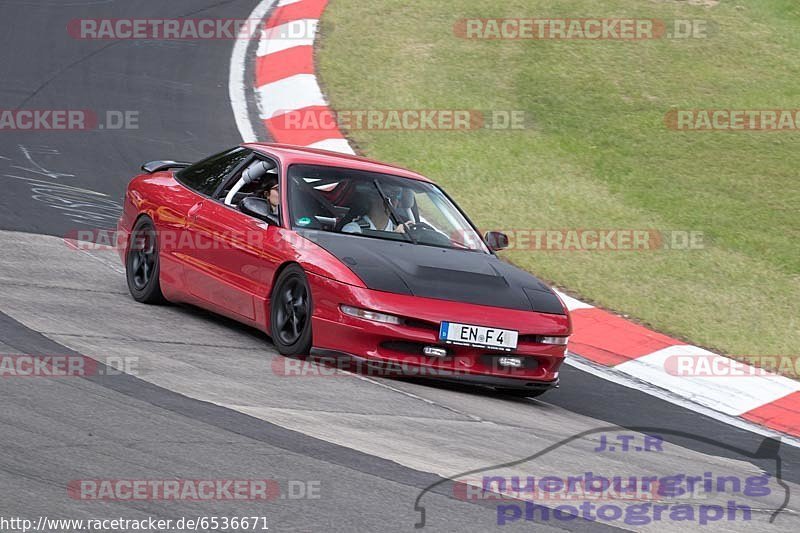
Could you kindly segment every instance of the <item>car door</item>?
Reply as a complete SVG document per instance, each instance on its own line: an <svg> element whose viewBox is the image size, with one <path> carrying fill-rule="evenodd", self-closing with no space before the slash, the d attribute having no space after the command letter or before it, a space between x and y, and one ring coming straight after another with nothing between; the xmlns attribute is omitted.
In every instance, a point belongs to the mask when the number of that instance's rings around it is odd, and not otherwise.
<svg viewBox="0 0 800 533"><path fill-rule="evenodd" d="M252 150L240 147L236 147L208 157L175 173L175 179L183 189L182 216L175 218L175 223L169 239L174 255L182 266L178 272L184 292L199 298L203 291L196 284L204 284L203 278L209 274L198 275L198 271L208 271L207 265L202 264L199 252L202 248L210 246L209 241L196 233L192 226L197 213L204 204L211 199L218 188L235 170L245 164L252 156Z"/></svg>
<svg viewBox="0 0 800 533"><path fill-rule="evenodd" d="M209 303L214 310L237 319L257 323L264 322L263 307L258 304L266 299L266 289L279 262L276 239L280 238L279 228L244 214L234 207L225 205L221 198L211 197L201 202L190 216L188 228L195 246L192 263L185 271L185 279L191 293ZM243 165L226 178L227 182L235 181L241 173ZM219 195L224 187L220 186L217 191Z"/></svg>

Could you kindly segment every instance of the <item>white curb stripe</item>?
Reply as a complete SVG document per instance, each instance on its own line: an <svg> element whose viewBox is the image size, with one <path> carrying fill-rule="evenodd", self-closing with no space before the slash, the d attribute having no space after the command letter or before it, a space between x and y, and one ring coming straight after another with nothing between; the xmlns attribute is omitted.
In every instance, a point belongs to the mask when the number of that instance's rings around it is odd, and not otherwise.
<svg viewBox="0 0 800 533"><path fill-rule="evenodd" d="M764 436L776 438L786 444L800 449L800 439L780 433L763 426L735 416L724 414L715 409L703 406L677 393L656 387L627 375L617 372L612 368L598 366L589 360L583 358L577 354L569 353L564 363L572 367L610 382L636 390L686 409L703 415L731 426Z"/></svg>
<svg viewBox="0 0 800 533"><path fill-rule="evenodd" d="M229 98L232 108L235 122L238 130L244 142L254 142L258 140L250 119L247 101L247 95L252 83L245 83L245 79L248 44L252 41L240 35L235 41L231 57L229 75ZM262 20L273 5L275 0L262 0L254 9L249 16L250 20ZM243 27L242 32L247 31Z"/></svg>
<svg viewBox="0 0 800 533"><path fill-rule="evenodd" d="M282 115L290 111L301 109L312 106L324 106L326 103L314 74L298 74L256 88L256 95L261 119L267 119Z"/></svg>
<svg viewBox="0 0 800 533"><path fill-rule="evenodd" d="M313 45L319 20L315 19L299 19L271 28L264 30L261 35L257 50L257 56L262 57L294 47L299 46L309 46Z"/></svg>
<svg viewBox="0 0 800 533"><path fill-rule="evenodd" d="M267 120L291 111L313 106L328 106L314 74L297 74L255 88L257 106L261 120ZM319 19L304 17L287 21L281 24L265 30L261 33L256 54L263 61L269 61L270 55L299 46L314 46ZM312 143L309 147L355 155L354 151L347 140L337 136ZM280 7L296 3L301 0L281 0L276 4ZM281 138L275 138L275 142L283 142Z"/></svg>
<svg viewBox="0 0 800 533"><path fill-rule="evenodd" d="M593 306L576 299L556 289L553 289L556 293L562 300L567 307L570 312L577 309L586 309L593 308Z"/></svg>
<svg viewBox="0 0 800 533"><path fill-rule="evenodd" d="M313 148L320 149L342 153L353 155L355 155L354 151L347 140L342 138L334 138L320 141L308 145L309 148Z"/></svg>
<svg viewBox="0 0 800 533"><path fill-rule="evenodd" d="M687 398L702 405L729 415L737 416L800 390L800 383L780 376L714 377L679 376L668 373L665 364L669 356L682 355L695 355L716 357L730 361L709 351L694 346L679 345L669 347L630 361L617 365L614 369L651 384Z"/></svg>

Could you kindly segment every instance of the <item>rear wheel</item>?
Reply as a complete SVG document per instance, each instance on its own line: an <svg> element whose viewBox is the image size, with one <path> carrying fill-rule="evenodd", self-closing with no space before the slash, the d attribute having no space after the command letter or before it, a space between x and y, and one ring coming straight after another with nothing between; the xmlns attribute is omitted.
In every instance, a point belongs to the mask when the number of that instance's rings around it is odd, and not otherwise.
<svg viewBox="0 0 800 533"><path fill-rule="evenodd" d="M154 223L150 218L145 216L137 221L131 234L126 260L126 277L129 290L135 300L142 303L153 304L165 302L160 286L159 276L160 268L158 242Z"/></svg>
<svg viewBox="0 0 800 533"><path fill-rule="evenodd" d="M311 293L305 273L299 265L289 265L279 276L275 284L270 303L270 330L274 344L282 355L296 356L309 354L312 342L312 335L311 318L312 310Z"/></svg>

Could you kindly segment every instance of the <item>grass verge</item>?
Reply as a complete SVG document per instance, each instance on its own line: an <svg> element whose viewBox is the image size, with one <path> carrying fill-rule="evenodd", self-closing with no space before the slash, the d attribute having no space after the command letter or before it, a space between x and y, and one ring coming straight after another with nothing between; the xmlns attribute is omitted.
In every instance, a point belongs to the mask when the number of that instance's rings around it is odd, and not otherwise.
<svg viewBox="0 0 800 533"><path fill-rule="evenodd" d="M798 109L796 82L800 74L800 7L795 0L730 1L706 8L681 0L501 0L491 3L475 0L373 0L333 0L323 17L316 59L322 83L334 109L444 109L523 110L530 121L524 130L428 131L347 131L364 155L405 165L442 183L482 229L642 229L699 231L705 236L703 249L613 252L520 250L505 253L508 259L590 301L627 314L659 330L732 355L795 355L800 345L800 177L800 132L678 132L666 128L664 118L671 109ZM466 40L453 35L457 19L477 17L586 17L590 16L712 20L716 31L707 38L609 41Z"/></svg>

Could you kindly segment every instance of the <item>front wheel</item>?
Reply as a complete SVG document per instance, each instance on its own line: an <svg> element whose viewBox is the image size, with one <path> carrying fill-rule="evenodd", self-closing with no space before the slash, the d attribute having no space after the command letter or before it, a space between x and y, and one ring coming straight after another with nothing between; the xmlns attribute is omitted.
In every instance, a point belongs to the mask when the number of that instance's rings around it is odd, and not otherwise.
<svg viewBox="0 0 800 533"><path fill-rule="evenodd" d="M312 306L311 293L305 273L299 265L291 265L281 272L276 281L270 302L270 330L273 341L279 353L286 356L308 355L310 351L312 342L312 329L311 324Z"/></svg>
<svg viewBox="0 0 800 533"><path fill-rule="evenodd" d="M160 287L159 274L160 270L159 251L157 236L153 221L149 217L145 216L138 220L131 233L130 240L125 263L127 284L132 297L138 302L150 304L163 303L165 300Z"/></svg>

